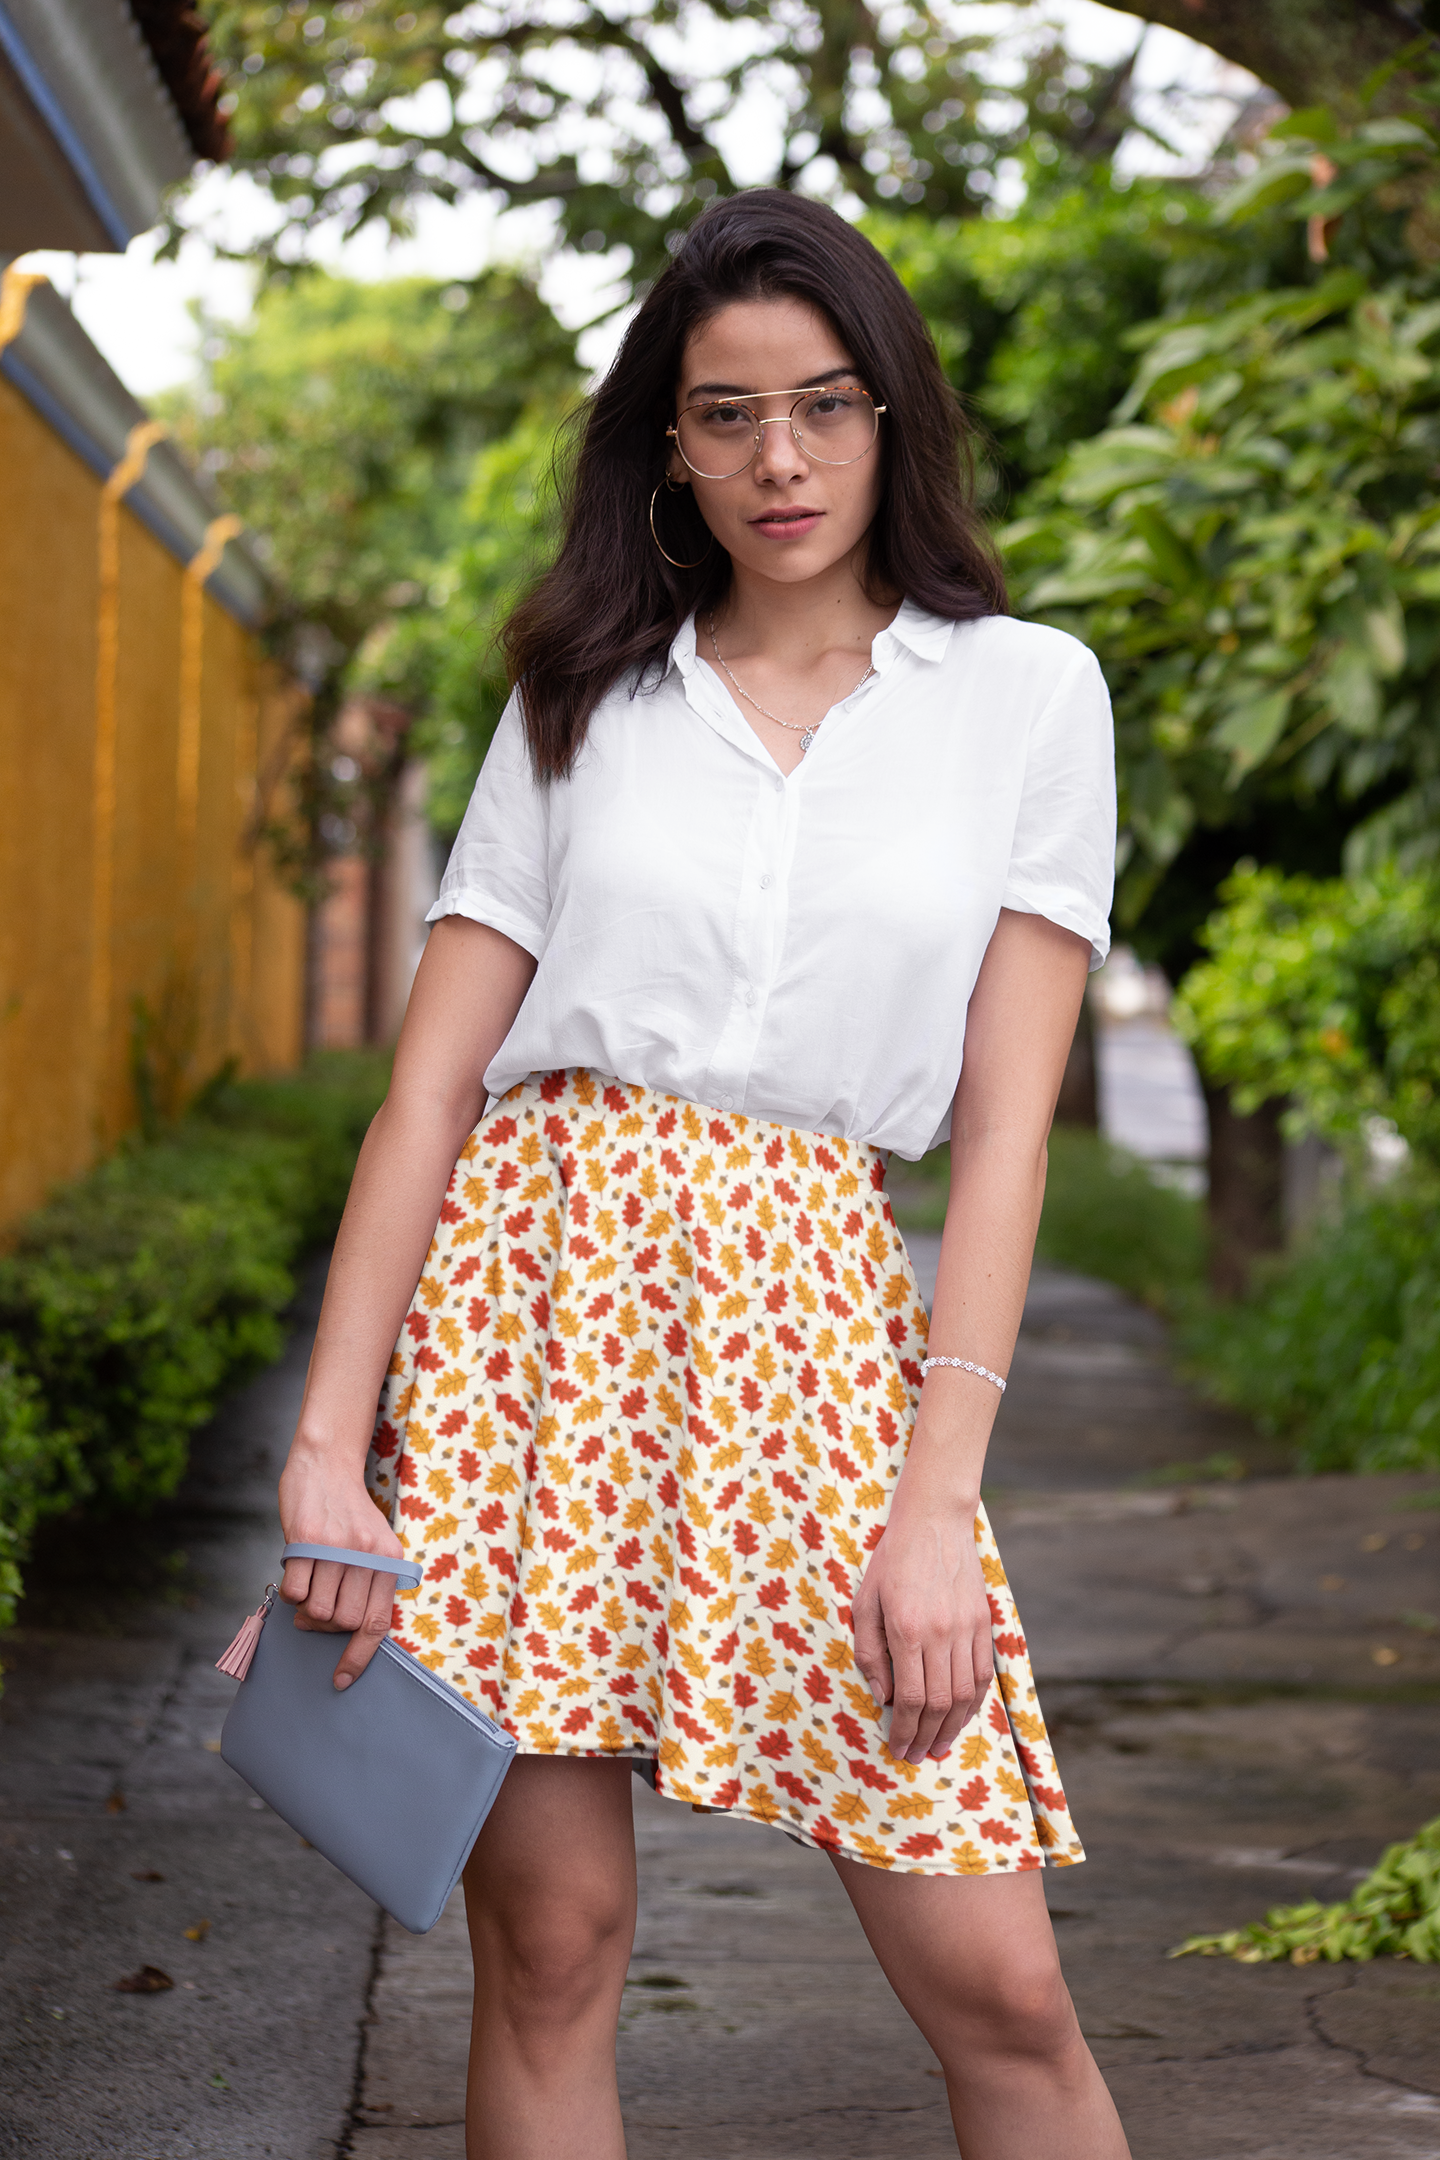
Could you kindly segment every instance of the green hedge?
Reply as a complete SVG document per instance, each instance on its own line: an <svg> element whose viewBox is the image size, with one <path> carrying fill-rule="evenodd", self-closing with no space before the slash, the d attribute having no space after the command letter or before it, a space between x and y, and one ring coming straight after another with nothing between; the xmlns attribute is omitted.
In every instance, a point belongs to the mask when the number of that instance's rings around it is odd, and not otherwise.
<svg viewBox="0 0 1440 2160"><path fill-rule="evenodd" d="M11 1620L27 1544L40 1518L80 1507L92 1513L143 1509L174 1491L185 1471L190 1439L225 1391L279 1354L297 1258L335 1230L357 1151L386 1084L386 1061L377 1054L331 1052L281 1080L216 1083L189 1115L151 1141L131 1143L25 1221L0 1264L0 1626Z"/></svg>

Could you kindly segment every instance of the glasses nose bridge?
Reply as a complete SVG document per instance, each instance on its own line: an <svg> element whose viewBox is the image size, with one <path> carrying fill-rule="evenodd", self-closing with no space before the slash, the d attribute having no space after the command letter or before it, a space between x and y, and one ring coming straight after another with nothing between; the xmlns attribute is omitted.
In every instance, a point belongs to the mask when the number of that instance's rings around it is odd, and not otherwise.
<svg viewBox="0 0 1440 2160"><path fill-rule="evenodd" d="M799 399L787 411L762 418L751 409L755 422L755 432L751 463L765 460L767 439L762 431L768 426L784 424L788 429L794 453L803 460L805 456L805 447L795 423L795 413Z"/></svg>

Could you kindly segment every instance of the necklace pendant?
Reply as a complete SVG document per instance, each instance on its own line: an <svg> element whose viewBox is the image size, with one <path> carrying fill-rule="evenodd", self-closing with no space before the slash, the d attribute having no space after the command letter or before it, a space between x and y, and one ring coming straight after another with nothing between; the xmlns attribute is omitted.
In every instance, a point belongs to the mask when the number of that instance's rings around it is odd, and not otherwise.
<svg viewBox="0 0 1440 2160"><path fill-rule="evenodd" d="M807 728L801 736L799 747L802 756L807 753L815 738L815 733L813 729Z"/></svg>

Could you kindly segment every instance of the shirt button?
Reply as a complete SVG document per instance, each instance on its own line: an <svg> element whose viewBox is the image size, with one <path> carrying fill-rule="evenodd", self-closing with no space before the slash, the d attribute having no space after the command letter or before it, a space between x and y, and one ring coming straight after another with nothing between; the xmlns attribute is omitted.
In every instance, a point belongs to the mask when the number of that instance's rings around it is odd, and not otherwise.
<svg viewBox="0 0 1440 2160"><path fill-rule="evenodd" d="M762 889L768 889L771 885L773 881L771 874L765 874L760 878L759 882Z"/></svg>
<svg viewBox="0 0 1440 2160"><path fill-rule="evenodd" d="M717 1107L724 1112L733 1109L733 1097L728 1094L721 1094L717 1099Z"/></svg>
<svg viewBox="0 0 1440 2160"><path fill-rule="evenodd" d="M783 794L785 786L785 782L783 777L776 777L775 784L776 791Z"/></svg>
<svg viewBox="0 0 1440 2160"><path fill-rule="evenodd" d="M744 1001L747 1006L753 1006L756 1001L756 993L752 986L746 989L744 996Z"/></svg>

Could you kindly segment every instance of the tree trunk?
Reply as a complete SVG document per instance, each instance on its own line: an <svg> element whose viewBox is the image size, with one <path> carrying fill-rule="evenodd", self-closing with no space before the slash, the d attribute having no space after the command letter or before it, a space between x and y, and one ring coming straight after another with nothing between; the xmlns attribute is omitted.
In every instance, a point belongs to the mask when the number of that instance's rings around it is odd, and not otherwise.
<svg viewBox="0 0 1440 2160"><path fill-rule="evenodd" d="M1228 1090L1203 1083L1209 1131L1209 1172L1210 1284L1216 1297L1230 1301L1245 1294L1252 1264L1259 1257L1284 1247L1284 1143L1279 1121L1285 1103L1277 1098L1262 1104L1252 1115L1242 1117L1231 1108Z"/></svg>
<svg viewBox="0 0 1440 2160"><path fill-rule="evenodd" d="M1055 1112L1055 1122L1060 1125L1098 1131L1098 1093L1094 1019L1088 996L1082 1004L1061 1084Z"/></svg>
<svg viewBox="0 0 1440 2160"><path fill-rule="evenodd" d="M1353 109L1364 78L1428 33L1399 6L1376 5L1376 0L1112 0L1122 11L1183 33L1258 76L1294 108L1319 103ZM1399 103L1416 78L1416 70L1399 71L1377 100L1382 107Z"/></svg>

